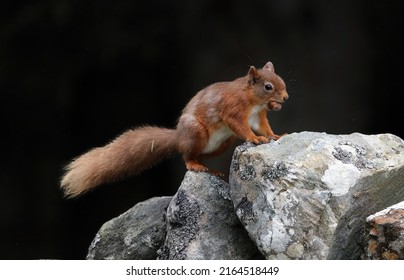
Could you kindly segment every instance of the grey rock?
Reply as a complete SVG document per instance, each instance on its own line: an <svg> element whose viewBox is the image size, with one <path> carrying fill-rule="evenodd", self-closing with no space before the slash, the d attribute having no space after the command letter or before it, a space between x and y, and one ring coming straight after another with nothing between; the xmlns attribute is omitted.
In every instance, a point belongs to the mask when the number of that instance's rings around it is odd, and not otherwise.
<svg viewBox="0 0 404 280"><path fill-rule="evenodd" d="M235 212L262 254L268 259L359 259L364 247L364 228L366 217L391 205L404 200L404 140L390 134L366 135L356 133L349 135L329 135L324 133L302 132L288 135L270 143L258 146L247 144L239 146L234 154L230 172L231 197L234 203Z"/></svg>
<svg viewBox="0 0 404 280"><path fill-rule="evenodd" d="M155 197L139 203L123 214L105 223L101 228L94 239L89 248L87 259L117 259L121 260L130 259L156 259L157 255L157 251L162 245L164 241L166 233L165 212L172 198L170 197Z"/></svg>
<svg viewBox="0 0 404 280"><path fill-rule="evenodd" d="M205 173L199 173L188 171L178 191L171 201L167 211L167 235L164 245L159 251L159 259L249 259L254 257L257 252L255 245L249 238L247 233L242 226L234 212L232 201L230 200L229 185L222 180L212 175Z"/></svg>

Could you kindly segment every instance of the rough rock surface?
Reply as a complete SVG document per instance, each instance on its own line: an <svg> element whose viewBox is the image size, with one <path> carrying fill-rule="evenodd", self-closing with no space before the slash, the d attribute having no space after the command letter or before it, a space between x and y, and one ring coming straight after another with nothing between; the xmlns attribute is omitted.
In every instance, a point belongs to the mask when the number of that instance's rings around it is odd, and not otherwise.
<svg viewBox="0 0 404 280"><path fill-rule="evenodd" d="M165 238L166 232L165 214L172 197L156 197L137 204L129 210L121 215L105 223L100 229L90 246L87 259L117 259L121 260L130 259L156 259L157 255L157 251L163 243Z"/></svg>
<svg viewBox="0 0 404 280"><path fill-rule="evenodd" d="M257 253L257 249L253 242L249 239L248 235L235 214L229 192L229 185L222 180L212 175L205 173L198 173L188 171L181 185L176 194L173 198L167 210L167 235L164 246L159 251L159 259L249 259L254 257Z"/></svg>
<svg viewBox="0 0 404 280"><path fill-rule="evenodd" d="M237 148L234 154L230 174L231 195L236 213L260 251L268 259L359 259L365 246L364 229L366 217L391 205L404 200L404 140L390 134L366 135L356 133L349 135L329 135L324 133L302 132L285 136L275 142L257 146L250 144L245 144Z"/></svg>
<svg viewBox="0 0 404 280"><path fill-rule="evenodd" d="M366 221L367 245L367 249L365 259L371 259L386 260L399 259L404 260L404 201L403 201L368 217Z"/></svg>

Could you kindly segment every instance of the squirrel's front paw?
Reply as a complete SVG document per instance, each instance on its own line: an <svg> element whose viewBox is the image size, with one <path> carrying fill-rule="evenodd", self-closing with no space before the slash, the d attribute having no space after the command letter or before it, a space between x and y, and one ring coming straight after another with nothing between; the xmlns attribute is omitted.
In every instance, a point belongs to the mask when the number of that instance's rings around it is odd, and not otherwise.
<svg viewBox="0 0 404 280"><path fill-rule="evenodd" d="M270 141L271 140L267 137L263 136L259 136L257 137L258 139L260 144L269 143Z"/></svg>
<svg viewBox="0 0 404 280"><path fill-rule="evenodd" d="M286 133L280 135L274 134L270 135L269 138L272 139L277 140L282 137L288 134Z"/></svg>
<svg viewBox="0 0 404 280"><path fill-rule="evenodd" d="M257 136L252 139L247 139L248 142L251 142L257 145L265 143L269 143L269 138L264 136Z"/></svg>

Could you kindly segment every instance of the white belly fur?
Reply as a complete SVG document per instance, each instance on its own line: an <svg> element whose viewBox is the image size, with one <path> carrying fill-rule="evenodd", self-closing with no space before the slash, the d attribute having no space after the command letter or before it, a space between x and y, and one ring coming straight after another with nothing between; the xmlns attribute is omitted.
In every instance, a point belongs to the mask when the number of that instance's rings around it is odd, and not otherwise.
<svg viewBox="0 0 404 280"><path fill-rule="evenodd" d="M207 154L212 152L216 150L221 144L231 136L234 134L227 125L223 124L222 126L210 135L208 142L203 151L203 154Z"/></svg>
<svg viewBox="0 0 404 280"><path fill-rule="evenodd" d="M249 118L249 124L252 130L254 131L258 130L260 126L260 122L259 113L265 108L265 104L263 105L257 105L252 108Z"/></svg>
<svg viewBox="0 0 404 280"><path fill-rule="evenodd" d="M231 131L231 130L227 125L223 124L220 128L210 135L208 142L203 151L203 154L207 154L212 152L216 150L221 144L231 136L235 134ZM265 108L266 104L262 105L257 105L252 108L249 118L249 124L252 130L258 130L260 126L260 122L259 113Z"/></svg>

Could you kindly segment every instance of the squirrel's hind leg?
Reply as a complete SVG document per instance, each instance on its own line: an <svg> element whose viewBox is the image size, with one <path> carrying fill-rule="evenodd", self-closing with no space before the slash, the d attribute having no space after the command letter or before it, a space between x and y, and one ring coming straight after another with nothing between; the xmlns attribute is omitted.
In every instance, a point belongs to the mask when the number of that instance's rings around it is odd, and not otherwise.
<svg viewBox="0 0 404 280"><path fill-rule="evenodd" d="M177 126L177 130L179 133L179 150L183 155L184 160L186 165L186 168L191 171L202 172L208 171L208 169L201 161L201 156L202 152L206 145L208 141L208 132L206 128L199 122L195 118L194 122L188 121L187 122L184 115Z"/></svg>
<svg viewBox="0 0 404 280"><path fill-rule="evenodd" d="M198 160L192 159L188 159L184 158L186 166L187 169L191 171L200 172L206 172L210 170L202 163Z"/></svg>
<svg viewBox="0 0 404 280"><path fill-rule="evenodd" d="M207 172L215 176L222 177L224 177L224 175L222 172L215 170L208 169L205 165L198 160L185 160L186 162L186 168L191 171L200 172Z"/></svg>

